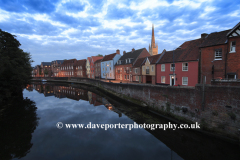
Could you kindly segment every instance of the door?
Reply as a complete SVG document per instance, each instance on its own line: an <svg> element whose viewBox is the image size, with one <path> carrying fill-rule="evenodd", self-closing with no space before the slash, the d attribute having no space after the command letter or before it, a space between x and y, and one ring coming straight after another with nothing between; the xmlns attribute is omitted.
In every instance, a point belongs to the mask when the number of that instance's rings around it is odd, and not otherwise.
<svg viewBox="0 0 240 160"><path fill-rule="evenodd" d="M170 86L174 86L175 84L175 76L171 75L170 76Z"/></svg>

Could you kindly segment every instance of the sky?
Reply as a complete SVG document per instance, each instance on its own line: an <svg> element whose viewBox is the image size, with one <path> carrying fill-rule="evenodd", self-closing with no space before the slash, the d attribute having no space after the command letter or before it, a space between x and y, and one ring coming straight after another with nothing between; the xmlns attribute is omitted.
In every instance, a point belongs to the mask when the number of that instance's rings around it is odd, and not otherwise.
<svg viewBox="0 0 240 160"><path fill-rule="evenodd" d="M186 41L192 40L200 38L202 33L208 33L217 32L233 28L240 20L240 0L170 0L139 0L135 1L119 0L22 0L0 0L0 29L15 35L17 39L21 44L20 48L30 53L33 60L32 66L38 65L42 62L50 62L54 60L72 59L76 58L77 60L84 59L91 56L95 56L99 54L106 55L115 53L118 48L121 54L125 51L128 52L133 48L137 49L146 48L147 50L151 41L152 27L154 23L155 39L158 46L158 53L162 53L163 49L172 50L176 48Z"/></svg>

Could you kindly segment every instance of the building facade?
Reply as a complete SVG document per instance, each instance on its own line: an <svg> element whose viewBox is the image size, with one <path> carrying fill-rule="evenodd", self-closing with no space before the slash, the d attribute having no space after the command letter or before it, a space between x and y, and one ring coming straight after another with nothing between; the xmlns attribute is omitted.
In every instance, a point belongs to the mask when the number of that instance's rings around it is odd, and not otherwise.
<svg viewBox="0 0 240 160"><path fill-rule="evenodd" d="M135 63L133 65L132 70L133 82L143 83L142 82L142 78L143 80L142 75L142 66L146 60L147 58L148 57L145 57L137 59Z"/></svg>
<svg viewBox="0 0 240 160"><path fill-rule="evenodd" d="M104 79L115 79L115 65L120 58L121 57L120 52L120 50L116 50L116 53L111 54L107 55L104 56L101 62L101 78Z"/></svg>
<svg viewBox="0 0 240 160"><path fill-rule="evenodd" d="M150 55L146 49L147 48L144 48L136 50L133 48L131 52L126 53L124 50L123 55L120 59L119 59L115 66L116 81L117 80L121 81L132 82L133 80L132 73L132 69L133 65L136 61L137 59L145 57L150 56Z"/></svg>
<svg viewBox="0 0 240 160"><path fill-rule="evenodd" d="M159 84L163 84L172 86L176 85L183 86L195 86L198 82L199 84L199 62L200 56L199 47L202 43L204 41L204 37L199 39L185 42L179 47L175 50L171 51L164 51L159 61L157 62L156 67L156 83Z"/></svg>
<svg viewBox="0 0 240 160"><path fill-rule="evenodd" d="M101 63L102 59L98 59L100 60L96 60L94 64L95 66L95 79L100 79L101 77Z"/></svg>
<svg viewBox="0 0 240 160"><path fill-rule="evenodd" d="M52 76L51 63L52 62L41 62L41 77L51 77Z"/></svg>
<svg viewBox="0 0 240 160"><path fill-rule="evenodd" d="M51 62L51 66L52 74L53 77L59 77L61 70L60 68L62 63L65 61L63 60L55 60Z"/></svg>
<svg viewBox="0 0 240 160"><path fill-rule="evenodd" d="M104 57L100 56L92 56L90 62L90 78L95 79L95 64L94 66L95 61L100 60Z"/></svg>
<svg viewBox="0 0 240 160"><path fill-rule="evenodd" d="M147 57L145 62L142 66L142 79L143 83L147 83L156 84L156 63L160 60L161 54L158 54L153 56Z"/></svg>
<svg viewBox="0 0 240 160"><path fill-rule="evenodd" d="M61 73L60 77L74 77L75 73L75 65L77 60L75 59L71 59L69 60L64 60L63 64L62 62L60 69L61 67Z"/></svg>
<svg viewBox="0 0 240 160"><path fill-rule="evenodd" d="M86 78L87 77L86 74L86 59L81 59L83 60L77 60L75 66L75 77L79 77Z"/></svg>

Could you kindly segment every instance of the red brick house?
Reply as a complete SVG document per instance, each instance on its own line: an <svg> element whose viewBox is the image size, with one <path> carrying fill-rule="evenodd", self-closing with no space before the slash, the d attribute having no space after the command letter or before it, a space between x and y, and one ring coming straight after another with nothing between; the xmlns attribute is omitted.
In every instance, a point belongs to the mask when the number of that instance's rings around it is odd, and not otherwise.
<svg viewBox="0 0 240 160"><path fill-rule="evenodd" d="M41 77L51 77L52 76L51 63L52 62L41 62Z"/></svg>
<svg viewBox="0 0 240 160"><path fill-rule="evenodd" d="M75 59L72 59L68 60L64 60L64 61L61 66L60 69L61 67L61 77L74 77L75 73L74 75L75 69L75 65L77 60Z"/></svg>
<svg viewBox="0 0 240 160"><path fill-rule="evenodd" d="M90 77L89 78L95 79L95 64L94 66L95 61L103 59L103 56L92 56L90 62Z"/></svg>
<svg viewBox="0 0 240 160"><path fill-rule="evenodd" d="M133 65L137 59L145 57L150 56L149 52L144 48L136 50L133 48L131 52L125 53L125 51L123 52L123 56L119 59L115 66L115 75L116 80L124 81L128 82L132 82L133 81L132 74L133 73L132 70Z"/></svg>
<svg viewBox="0 0 240 160"><path fill-rule="evenodd" d="M215 32L208 35L206 34L207 35L203 43L200 47L201 51L201 82L203 82L203 77L207 77L205 79L207 84L211 84L211 80L214 79L237 79L239 74L240 74L240 62L239 64L240 56L240 23L239 23L232 29L219 32Z"/></svg>
<svg viewBox="0 0 240 160"><path fill-rule="evenodd" d="M60 66L61 68L61 64L65 61L63 60L55 60L51 62L51 66L52 74L53 77L59 77L59 75L61 71Z"/></svg>
<svg viewBox="0 0 240 160"><path fill-rule="evenodd" d="M226 57L227 60L226 65L226 73L225 78L232 79L239 79L240 73L240 38L240 21L232 30L227 33L228 42L227 46L228 50Z"/></svg>
<svg viewBox="0 0 240 160"><path fill-rule="evenodd" d="M81 59L83 60L77 60L75 63L75 75L73 76L77 77L81 77L83 78L87 77L86 74L86 59Z"/></svg>
<svg viewBox="0 0 240 160"><path fill-rule="evenodd" d="M198 83L199 79L199 60L200 56L199 47L204 40L203 36L202 38L195 40L185 42L179 47L175 50L171 51L164 51L160 59L157 63L156 68L156 83L159 84L165 84L173 86L174 85L194 86Z"/></svg>
<svg viewBox="0 0 240 160"><path fill-rule="evenodd" d="M96 60L94 64L95 65L94 70L95 68L95 79L100 79L101 77L101 63L102 59L98 59L100 60Z"/></svg>
<svg viewBox="0 0 240 160"><path fill-rule="evenodd" d="M146 60L147 58L148 57L145 57L137 59L135 63L133 64L132 71L132 75L133 79L132 80L133 82L137 82L142 83L142 66Z"/></svg>

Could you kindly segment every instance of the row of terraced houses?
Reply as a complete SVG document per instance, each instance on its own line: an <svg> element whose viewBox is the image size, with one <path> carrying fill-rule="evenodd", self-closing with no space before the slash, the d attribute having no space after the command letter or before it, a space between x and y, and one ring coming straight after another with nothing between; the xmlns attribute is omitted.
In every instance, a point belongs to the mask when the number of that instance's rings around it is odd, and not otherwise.
<svg viewBox="0 0 240 160"><path fill-rule="evenodd" d="M151 45L149 45L149 51L145 48L135 50L134 48L129 52L123 51L122 56L117 48L116 53L109 54L104 56L93 56L80 60L75 59L63 60L57 60L50 62L43 62L39 65L35 66L32 73L32 77L79 77L95 79L103 79L114 80L124 82L146 83L168 85L193 86L204 81L208 84L211 84L211 80L216 79L237 79L240 74L240 23L239 23L231 29L219 32L210 33L210 34L205 33L201 34L201 38L185 42L174 50L170 51L163 50L162 53L158 53L158 47L155 42L154 27L152 27L152 36Z"/></svg>

